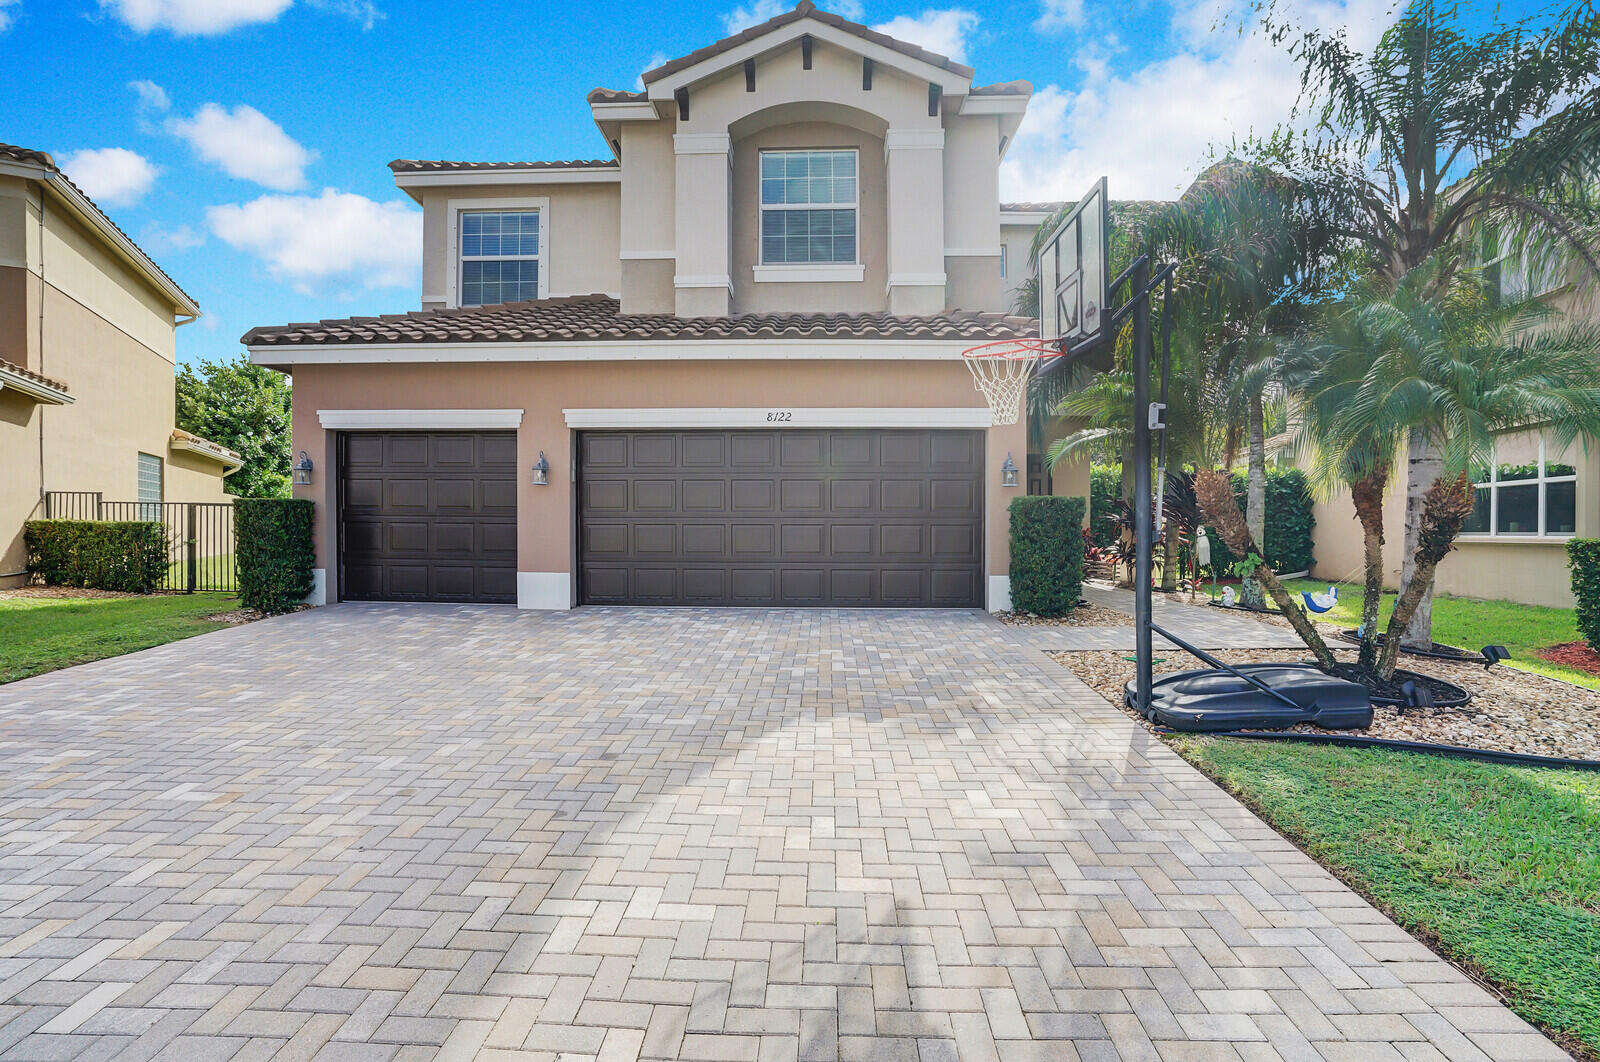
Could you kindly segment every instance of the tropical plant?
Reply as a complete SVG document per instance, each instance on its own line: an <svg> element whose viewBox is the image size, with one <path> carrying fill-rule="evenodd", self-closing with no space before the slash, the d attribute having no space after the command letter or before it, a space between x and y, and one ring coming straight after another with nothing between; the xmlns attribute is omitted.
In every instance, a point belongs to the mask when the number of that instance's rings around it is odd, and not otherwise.
<svg viewBox="0 0 1600 1062"><path fill-rule="evenodd" d="M243 466L225 481L228 492L241 497L287 497L290 483L290 391L287 376L252 363L242 356L238 360L185 364L176 375L176 426L240 453L244 460Z"/></svg>
<svg viewBox="0 0 1600 1062"><path fill-rule="evenodd" d="M1267 0L1264 22L1271 39L1287 48L1301 69L1300 112L1316 120L1310 134L1280 133L1252 145L1250 154L1284 173L1301 190L1303 209L1346 238L1374 274L1395 285L1425 262L1461 261L1468 245L1489 243L1525 260L1564 257L1600 274L1595 225L1600 209L1594 181L1600 163L1600 19L1588 0L1511 18L1497 9L1492 30L1476 34L1466 28L1468 16L1458 4L1413 0L1367 55L1353 50L1342 33L1298 25L1288 8ZM1403 587L1413 582L1427 494L1440 477L1449 440L1423 427L1407 439L1407 523ZM1431 643L1431 584L1426 586L1405 640L1411 644ZM1439 287L1449 286L1455 268L1446 265L1432 276Z"/></svg>
<svg viewBox="0 0 1600 1062"><path fill-rule="evenodd" d="M1563 323L1552 309L1534 299L1496 300L1485 291L1479 273L1455 271L1447 282L1440 277L1450 264L1431 259L1392 284L1374 276L1328 316L1294 355L1306 367L1300 398L1315 473L1321 483L1350 486L1365 538L1362 665L1391 678L1406 629L1474 504L1468 470L1490 461L1496 434L1535 425L1560 449L1600 432L1600 328L1588 323ZM1382 572L1382 496L1400 447L1417 436L1440 440L1440 472L1424 493L1422 529L1407 559L1414 574L1398 595L1377 653L1374 646Z"/></svg>

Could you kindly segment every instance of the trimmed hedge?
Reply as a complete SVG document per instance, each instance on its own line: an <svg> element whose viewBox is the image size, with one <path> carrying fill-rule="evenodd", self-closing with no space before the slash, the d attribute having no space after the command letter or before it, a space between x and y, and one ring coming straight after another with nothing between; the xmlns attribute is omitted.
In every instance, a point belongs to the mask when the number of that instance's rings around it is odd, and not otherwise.
<svg viewBox="0 0 1600 1062"><path fill-rule="evenodd" d="M148 594L160 584L168 569L168 545L164 525L156 521L129 521L34 520L25 523L24 536L29 572L51 585Z"/></svg>
<svg viewBox="0 0 1600 1062"><path fill-rule="evenodd" d="M1028 496L1016 498L1010 505L1010 577L1012 609L1044 616L1061 616L1076 606L1081 597L1084 563L1082 527L1086 499L1078 496Z"/></svg>
<svg viewBox="0 0 1600 1062"><path fill-rule="evenodd" d="M270 613L288 612L302 603L312 589L315 558L313 539L314 504L311 500L289 499L239 499L234 501L237 578L241 603L244 607Z"/></svg>
<svg viewBox="0 0 1600 1062"><path fill-rule="evenodd" d="M1571 584L1576 603L1577 626L1590 647L1600 652L1600 539L1569 539L1566 545L1571 576Z"/></svg>
<svg viewBox="0 0 1600 1062"><path fill-rule="evenodd" d="M1122 496L1122 470L1120 465L1104 465L1096 464L1090 466L1090 493L1088 533L1094 546L1104 548L1114 544L1119 536L1107 518L1111 515Z"/></svg>

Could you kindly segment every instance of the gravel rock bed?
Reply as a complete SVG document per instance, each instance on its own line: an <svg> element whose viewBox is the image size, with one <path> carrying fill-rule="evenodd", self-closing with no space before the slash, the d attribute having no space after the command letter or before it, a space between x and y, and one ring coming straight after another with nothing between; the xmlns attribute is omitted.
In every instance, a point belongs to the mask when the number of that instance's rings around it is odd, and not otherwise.
<svg viewBox="0 0 1600 1062"><path fill-rule="evenodd" d="M1600 693L1539 675L1499 667L1486 671L1480 666L1412 657L1406 663L1410 669L1444 678L1471 691L1474 699L1464 708L1400 714L1392 707L1376 705L1373 725L1367 730L1332 731L1307 725L1290 729L1312 733L1340 733L1568 758L1600 759ZM1133 676L1134 664L1125 652L1051 652L1048 653L1112 703L1152 730L1151 724L1124 708L1122 690ZM1310 653L1303 649L1218 651L1215 655L1229 664L1310 660ZM1178 649L1158 649L1155 672L1159 674L1204 666ZM1355 653L1336 649L1338 658L1353 660Z"/></svg>
<svg viewBox="0 0 1600 1062"><path fill-rule="evenodd" d="M131 593L88 588L39 585L29 585L0 591L0 599L79 599L102 598L122 598L148 596Z"/></svg>
<svg viewBox="0 0 1600 1062"><path fill-rule="evenodd" d="M1122 612L1085 601L1063 617L1045 617L1026 612L1010 611L994 613L995 617L1003 624L1016 627L1061 626L1075 627L1090 626L1100 627L1133 626L1133 617Z"/></svg>

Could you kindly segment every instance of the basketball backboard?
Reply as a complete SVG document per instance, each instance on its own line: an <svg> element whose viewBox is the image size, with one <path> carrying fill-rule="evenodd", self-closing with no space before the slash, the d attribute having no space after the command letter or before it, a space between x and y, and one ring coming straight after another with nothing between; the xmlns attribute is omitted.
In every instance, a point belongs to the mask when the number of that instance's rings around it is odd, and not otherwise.
<svg viewBox="0 0 1600 1062"><path fill-rule="evenodd" d="M1101 339L1108 318L1109 209L1106 178L1102 177L1076 207L1059 223L1042 244L1036 266L1039 280L1041 340L1058 341L1063 354Z"/></svg>

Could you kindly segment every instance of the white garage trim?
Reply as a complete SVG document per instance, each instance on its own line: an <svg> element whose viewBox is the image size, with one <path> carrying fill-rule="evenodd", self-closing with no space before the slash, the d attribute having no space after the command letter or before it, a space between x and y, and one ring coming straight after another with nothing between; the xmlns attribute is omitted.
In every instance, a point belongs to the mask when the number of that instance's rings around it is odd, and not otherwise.
<svg viewBox="0 0 1600 1062"><path fill-rule="evenodd" d="M459 430L514 429L519 428L525 411L521 409L399 409L325 410L319 409L317 413L321 426L326 429L343 430Z"/></svg>
<svg viewBox="0 0 1600 1062"><path fill-rule="evenodd" d="M517 608L529 610L569 610L572 606L572 576L565 572L517 572Z"/></svg>
<svg viewBox="0 0 1600 1062"><path fill-rule="evenodd" d="M1011 596L1011 581L1009 575L992 575L988 576L987 612L999 612L1010 611L1012 607Z"/></svg>
<svg viewBox="0 0 1600 1062"><path fill-rule="evenodd" d="M574 429L802 428L949 428L986 429L992 426L992 412L986 407L848 407L836 408L767 406L761 407L564 409L566 425Z"/></svg>

